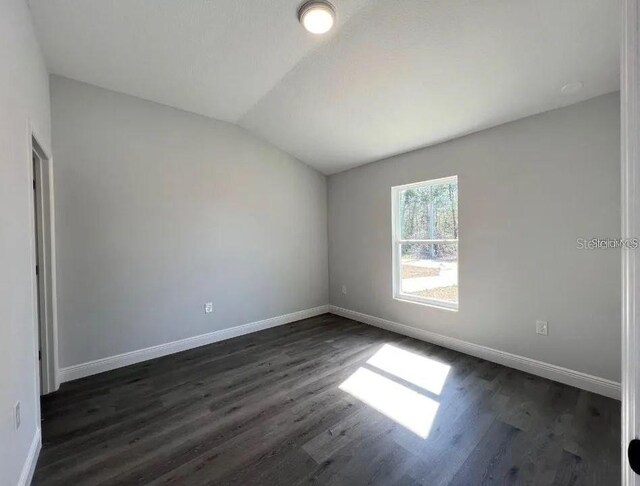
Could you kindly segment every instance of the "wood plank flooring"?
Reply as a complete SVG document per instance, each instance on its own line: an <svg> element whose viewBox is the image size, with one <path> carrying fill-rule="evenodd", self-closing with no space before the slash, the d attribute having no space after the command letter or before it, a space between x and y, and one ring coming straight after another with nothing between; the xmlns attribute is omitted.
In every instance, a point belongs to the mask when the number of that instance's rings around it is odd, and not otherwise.
<svg viewBox="0 0 640 486"><path fill-rule="evenodd" d="M620 404L616 401L327 313L317 317L63 384L59 391L43 398L43 447L34 477L35 485L268 485L326 484L331 485L464 485L489 484L568 485L612 485L620 483ZM400 353L399 358L381 364L374 359L385 345ZM426 367L411 365L417 359Z"/></svg>

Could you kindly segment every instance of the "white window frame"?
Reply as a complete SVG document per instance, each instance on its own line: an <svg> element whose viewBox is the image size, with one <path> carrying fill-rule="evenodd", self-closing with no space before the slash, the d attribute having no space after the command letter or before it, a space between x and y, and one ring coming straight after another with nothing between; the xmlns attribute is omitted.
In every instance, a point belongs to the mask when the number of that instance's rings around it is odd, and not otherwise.
<svg viewBox="0 0 640 486"><path fill-rule="evenodd" d="M454 182L458 185L458 175L413 183L391 187L392 229L392 249L393 261L392 266L393 278L393 298L397 300L426 305L450 310L457 311L459 307L459 297L457 302L452 302L406 294L401 292L401 245L412 243L440 243L453 242L458 244L458 275L459 273L459 226L458 229L458 239L402 239L399 209L399 200L400 192L404 190L416 187L425 187L447 183Z"/></svg>

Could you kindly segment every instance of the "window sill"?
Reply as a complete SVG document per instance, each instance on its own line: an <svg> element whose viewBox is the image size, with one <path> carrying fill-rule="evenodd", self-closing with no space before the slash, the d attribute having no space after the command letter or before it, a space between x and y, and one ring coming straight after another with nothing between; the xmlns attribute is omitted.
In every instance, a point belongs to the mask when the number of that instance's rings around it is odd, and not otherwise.
<svg viewBox="0 0 640 486"><path fill-rule="evenodd" d="M452 303L444 301L431 300L414 298L410 296L400 294L393 297L395 301L396 300L402 302L421 305L442 310L454 312L458 312L459 303Z"/></svg>

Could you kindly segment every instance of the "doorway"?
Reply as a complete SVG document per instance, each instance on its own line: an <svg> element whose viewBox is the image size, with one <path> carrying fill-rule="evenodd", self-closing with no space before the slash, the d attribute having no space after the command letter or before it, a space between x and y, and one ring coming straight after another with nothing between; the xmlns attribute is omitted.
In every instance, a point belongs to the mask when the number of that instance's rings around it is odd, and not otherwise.
<svg viewBox="0 0 640 486"><path fill-rule="evenodd" d="M56 328L54 262L53 217L52 213L53 205L52 171L51 160L42 149L35 138L32 138L32 179L34 218L35 264L35 281L38 360L40 391L41 395L53 392L58 388L57 369L57 335Z"/></svg>

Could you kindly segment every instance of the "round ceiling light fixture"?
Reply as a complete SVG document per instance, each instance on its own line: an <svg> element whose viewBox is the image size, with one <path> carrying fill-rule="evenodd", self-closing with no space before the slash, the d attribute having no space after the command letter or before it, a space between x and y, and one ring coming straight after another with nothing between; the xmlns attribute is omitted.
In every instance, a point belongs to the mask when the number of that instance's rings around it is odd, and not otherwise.
<svg viewBox="0 0 640 486"><path fill-rule="evenodd" d="M565 95L570 95L578 93L582 88L584 86L583 82L579 81L576 81L565 84L561 89L561 93Z"/></svg>
<svg viewBox="0 0 640 486"><path fill-rule="evenodd" d="M314 34L323 34L329 31L334 25L336 16L334 7L328 2L320 0L312 0L302 5L298 12L298 18L300 22L306 30Z"/></svg>

